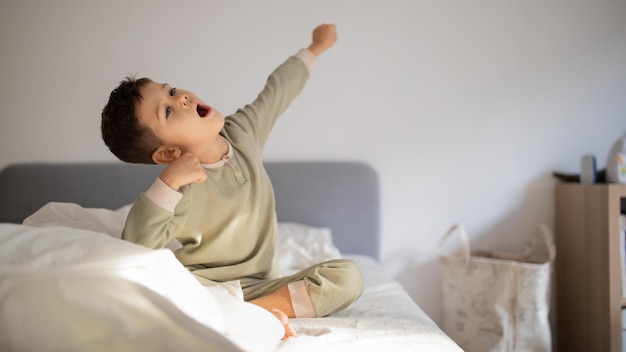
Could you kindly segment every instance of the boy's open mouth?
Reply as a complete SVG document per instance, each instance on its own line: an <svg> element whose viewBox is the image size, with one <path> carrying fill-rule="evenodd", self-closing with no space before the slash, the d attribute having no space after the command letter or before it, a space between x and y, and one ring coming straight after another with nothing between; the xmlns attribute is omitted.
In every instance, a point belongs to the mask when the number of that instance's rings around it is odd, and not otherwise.
<svg viewBox="0 0 626 352"><path fill-rule="evenodd" d="M196 108L197 114L202 118L203 118L209 115L210 109L211 111L210 107L201 103L197 103Z"/></svg>

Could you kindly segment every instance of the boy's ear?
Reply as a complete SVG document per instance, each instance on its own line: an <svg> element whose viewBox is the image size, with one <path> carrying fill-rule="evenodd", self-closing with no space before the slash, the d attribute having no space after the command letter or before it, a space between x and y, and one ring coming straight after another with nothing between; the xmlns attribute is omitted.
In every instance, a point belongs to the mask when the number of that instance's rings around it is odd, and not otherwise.
<svg viewBox="0 0 626 352"><path fill-rule="evenodd" d="M168 164L177 159L182 155L181 149L177 147L167 146L160 146L152 155L152 159L155 163L160 164Z"/></svg>

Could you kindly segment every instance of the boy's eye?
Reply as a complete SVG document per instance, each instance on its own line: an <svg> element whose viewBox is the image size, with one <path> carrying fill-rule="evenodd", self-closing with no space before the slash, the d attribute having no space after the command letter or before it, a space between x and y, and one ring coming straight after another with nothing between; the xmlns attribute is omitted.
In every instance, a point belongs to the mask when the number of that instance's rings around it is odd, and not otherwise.
<svg viewBox="0 0 626 352"><path fill-rule="evenodd" d="M166 107L165 111L165 115L166 119L170 115L172 110L171 107ZM172 87L169 92L170 97L171 96L175 96L176 92L176 88L174 87Z"/></svg>

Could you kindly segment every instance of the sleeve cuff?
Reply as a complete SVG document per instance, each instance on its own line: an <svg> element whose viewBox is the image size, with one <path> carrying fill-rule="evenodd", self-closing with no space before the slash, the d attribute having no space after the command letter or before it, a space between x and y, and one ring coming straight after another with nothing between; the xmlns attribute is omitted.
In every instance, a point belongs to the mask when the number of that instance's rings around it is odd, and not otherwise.
<svg viewBox="0 0 626 352"><path fill-rule="evenodd" d="M311 318L316 317L315 309L314 308L310 297L307 291L303 280L302 280L289 283L288 286L292 304L296 318Z"/></svg>
<svg viewBox="0 0 626 352"><path fill-rule="evenodd" d="M157 178L150 188L144 194L152 201L159 206L168 211L173 213L177 204L179 203L183 196L180 192L174 190L168 186L159 178Z"/></svg>
<svg viewBox="0 0 626 352"><path fill-rule="evenodd" d="M294 55L303 61L309 70L310 71L314 68L317 61L317 58L312 52L307 49L301 49Z"/></svg>

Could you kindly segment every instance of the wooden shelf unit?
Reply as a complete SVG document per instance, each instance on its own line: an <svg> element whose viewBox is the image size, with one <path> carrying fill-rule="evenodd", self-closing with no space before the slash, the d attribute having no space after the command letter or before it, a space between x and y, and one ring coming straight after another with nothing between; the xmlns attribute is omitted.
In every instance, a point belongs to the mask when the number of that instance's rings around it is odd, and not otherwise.
<svg viewBox="0 0 626 352"><path fill-rule="evenodd" d="M585 185L574 183L563 183L556 186L555 219L555 238L557 253L555 266L556 322L556 349L561 352L580 351L606 351L615 352L622 351L622 334L621 311L626 302L622 297L621 271L619 245L619 216L623 210L621 204L626 195L626 185L612 184L599 184Z"/></svg>

